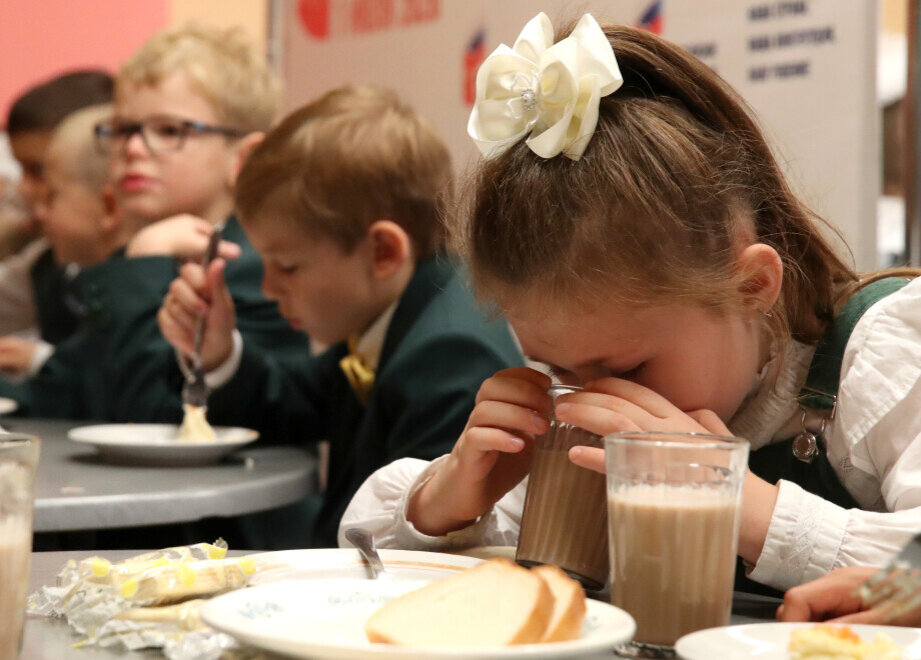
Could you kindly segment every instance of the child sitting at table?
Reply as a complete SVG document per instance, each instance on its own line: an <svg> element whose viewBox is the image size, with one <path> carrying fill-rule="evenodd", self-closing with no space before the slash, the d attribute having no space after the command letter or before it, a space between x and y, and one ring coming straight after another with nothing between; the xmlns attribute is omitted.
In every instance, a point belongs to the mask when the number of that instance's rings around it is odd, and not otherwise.
<svg viewBox="0 0 921 660"><path fill-rule="evenodd" d="M212 422L282 429L279 434L311 440L331 440L328 485L312 537L301 543L334 546L337 523L356 488L376 469L399 457L434 458L450 447L474 406L476 387L494 370L522 363L520 355L504 320L488 321L467 290L465 273L445 250L441 216L450 198L452 173L448 151L429 124L385 90L368 87L345 87L328 93L291 114L256 148L244 165L237 182L236 199L244 227L265 262L264 291L279 303L291 326L332 347L318 357L287 365L247 341L234 340L234 311L219 261L204 272L200 266L188 265L166 299L160 314L162 332L180 352L190 353L195 317L207 315L202 357L206 370L230 372L226 384L214 391L208 404Z"/></svg>
<svg viewBox="0 0 921 660"><path fill-rule="evenodd" d="M77 326L77 312L68 293L69 279L61 262L57 262L35 219L35 207L45 198L44 156L55 128L70 114L83 108L112 102L114 78L104 71L84 70L66 73L31 87L14 100L7 116L6 128L13 154L22 169L17 192L26 205L27 226L17 228L24 238L33 237L32 241L19 252L0 262L0 372L17 377L34 376L57 344L73 333Z"/></svg>
<svg viewBox="0 0 921 660"><path fill-rule="evenodd" d="M548 364L563 382L584 385L585 391L559 397L555 417L598 434L642 430L730 433L750 440L753 451L744 487L739 550L754 580L781 590L850 564L882 565L921 525L921 281L876 274L859 278L834 252L820 231L820 223L791 191L765 139L738 96L715 72L672 43L639 29L599 25L586 14L550 58L559 86L551 87L534 58L553 45L553 29L544 14L528 24L514 50L489 56L479 71L477 101L467 129L486 157L476 175L463 234L477 292L496 301L507 315L528 356ZM358 524L371 530L382 547L436 548L516 543L532 437L548 428L550 378L530 369L501 371L483 384L467 427L450 454L430 463L405 459L380 470L361 487L344 516L342 529ZM569 459L586 468L604 471L603 450L576 446Z"/></svg>
<svg viewBox="0 0 921 660"><path fill-rule="evenodd" d="M177 270L177 260L202 254L214 224L224 222L224 256L233 257L226 271L239 316L240 329L249 342L281 359L310 350L307 339L286 326L275 304L266 300L259 290L261 263L232 214L234 180L243 156L271 125L279 106L279 84L264 62L237 33L188 26L157 34L123 65L117 77L113 118L98 125L95 133L102 153L110 152L109 174L118 213L134 235L124 249L117 249L100 263L83 268L73 280L85 312L79 332L60 345L37 376L20 385L0 380L0 395L17 399L21 415L134 422L179 422L182 414L180 395L183 379L172 350L159 333L155 315Z"/></svg>

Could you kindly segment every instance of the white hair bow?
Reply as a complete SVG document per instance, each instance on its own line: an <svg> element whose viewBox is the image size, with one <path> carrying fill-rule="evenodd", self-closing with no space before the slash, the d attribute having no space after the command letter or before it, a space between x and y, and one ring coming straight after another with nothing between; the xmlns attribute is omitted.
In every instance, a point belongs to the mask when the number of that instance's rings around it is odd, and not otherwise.
<svg viewBox="0 0 921 660"><path fill-rule="evenodd" d="M502 44L485 59L477 74L476 101L468 123L468 133L484 156L491 157L499 155L530 132L526 143L532 151L544 158L551 158L562 152L571 159L578 160L585 150L596 126L600 99L618 89L623 81L611 46L596 20L589 14L583 15L570 36L553 45L553 27L546 14L540 13L526 24L512 48Z"/></svg>

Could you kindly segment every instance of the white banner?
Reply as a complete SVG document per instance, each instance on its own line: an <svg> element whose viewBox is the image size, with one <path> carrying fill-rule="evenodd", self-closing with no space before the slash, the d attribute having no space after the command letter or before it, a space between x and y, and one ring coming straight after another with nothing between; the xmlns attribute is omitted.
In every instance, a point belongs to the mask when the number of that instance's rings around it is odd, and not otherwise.
<svg viewBox="0 0 921 660"><path fill-rule="evenodd" d="M623 0L575 2L552 0L291 0L284 2L283 67L291 110L330 88L347 83L371 83L392 88L437 126L453 153L459 168L469 165L477 155L465 132L477 64L500 43L511 44L527 20L543 9L554 20L574 19L589 10L602 22L611 21L646 27L685 47L715 69L747 99L762 123L792 182L805 201L843 233L851 247L858 269L867 270L876 266L876 206L879 190L879 124L875 98L877 8L874 0Z"/></svg>

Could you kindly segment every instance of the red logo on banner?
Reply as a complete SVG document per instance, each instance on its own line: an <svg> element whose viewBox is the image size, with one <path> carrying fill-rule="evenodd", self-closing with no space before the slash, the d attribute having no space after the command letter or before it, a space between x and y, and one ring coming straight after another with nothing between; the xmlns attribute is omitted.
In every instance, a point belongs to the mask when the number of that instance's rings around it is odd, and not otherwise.
<svg viewBox="0 0 921 660"><path fill-rule="evenodd" d="M471 106L474 104L476 96L476 77L479 66L484 60L486 55L485 48L485 29L480 29L474 35L465 49L463 65L464 69L463 82L463 97L466 104Z"/></svg>
<svg viewBox="0 0 921 660"><path fill-rule="evenodd" d="M637 27L641 28L656 34L662 34L663 27L662 6L662 0L654 0L648 7L642 15L637 23Z"/></svg>
<svg viewBox="0 0 921 660"><path fill-rule="evenodd" d="M321 40L354 34L368 34L401 27L435 22L441 17L441 0L300 0L297 6L299 19L305 33L309 36Z"/></svg>
<svg viewBox="0 0 921 660"><path fill-rule="evenodd" d="M301 0L299 4L298 11L301 23L305 31L310 35L320 39L325 39L329 36L330 18L330 0Z"/></svg>

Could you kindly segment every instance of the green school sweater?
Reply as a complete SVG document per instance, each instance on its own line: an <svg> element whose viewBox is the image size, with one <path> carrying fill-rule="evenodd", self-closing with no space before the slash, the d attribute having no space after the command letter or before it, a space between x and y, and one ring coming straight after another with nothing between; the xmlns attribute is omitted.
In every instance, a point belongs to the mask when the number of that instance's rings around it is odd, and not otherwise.
<svg viewBox="0 0 921 660"><path fill-rule="evenodd" d="M17 415L23 416L121 422L179 422L182 416L181 403L182 376L173 350L160 333L155 317L169 286L178 273L176 261L169 257L126 258L120 251L101 264L81 270L74 282L86 307L86 315L75 333L61 343L39 373L24 383L16 384L0 378L0 395L16 399L20 405ZM265 299L261 292L262 265L259 256L251 246L237 220L232 217L225 223L224 238L241 246L242 255L228 263L225 275L238 314L238 326L246 342L274 357L284 359L309 352L309 341L305 335L293 331L279 314L276 304Z"/></svg>

